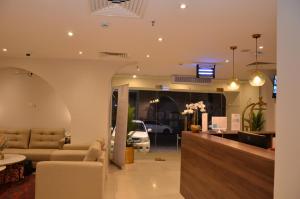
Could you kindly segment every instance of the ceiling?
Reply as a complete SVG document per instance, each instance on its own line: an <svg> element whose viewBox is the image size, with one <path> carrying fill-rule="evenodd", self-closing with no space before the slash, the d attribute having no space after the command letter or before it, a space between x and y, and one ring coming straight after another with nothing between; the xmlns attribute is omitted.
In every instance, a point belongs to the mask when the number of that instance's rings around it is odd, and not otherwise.
<svg viewBox="0 0 300 199"><path fill-rule="evenodd" d="M274 62L276 61L276 1L272 0L159 0L149 0L142 18L109 17L92 15L88 0L28 0L24 1L16 0L0 0L0 49L7 48L7 52L0 51L0 56L19 57L25 56L26 52L31 52L31 58L104 59L108 59L99 57L99 52L106 51L127 53L129 58L113 58L121 59L124 66L118 73L123 74L130 74L164 76L175 74L186 75L191 75L195 73L195 66L191 63L200 62L208 62L217 63L217 78L221 79L231 77L232 63L225 63L224 59L231 59L232 53L228 48L232 45L237 45L236 58L236 65L239 77L247 80L250 68L245 65L254 61L255 41L250 37L254 33L261 33L263 38L259 40L259 44L264 46L260 60ZM183 10L178 7L183 2L187 4L187 8ZM67 35L68 30L74 32L73 38ZM262 66L266 69L274 69L275 65L271 66ZM107 28L101 27L102 22L108 24ZM152 26L151 20L156 20L155 27ZM240 52L249 48L252 52ZM138 73L136 69L137 65L142 69ZM163 42L158 42L159 37L163 37ZM80 50L83 54L79 55ZM147 58L148 53L151 57Z"/></svg>

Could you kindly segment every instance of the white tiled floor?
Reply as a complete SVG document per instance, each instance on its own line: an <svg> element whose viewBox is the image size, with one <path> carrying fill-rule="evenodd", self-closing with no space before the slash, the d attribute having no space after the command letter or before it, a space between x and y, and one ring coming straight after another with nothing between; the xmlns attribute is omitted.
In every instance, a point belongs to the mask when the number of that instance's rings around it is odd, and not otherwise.
<svg viewBox="0 0 300 199"><path fill-rule="evenodd" d="M130 165L126 165L125 170L120 170L114 167L115 166L110 166L108 178L105 188L106 192L105 195L105 199L183 199L179 192L180 176L180 152L157 152L145 154L136 154L136 159L135 163ZM167 160L165 161L155 161L156 156Z"/></svg>

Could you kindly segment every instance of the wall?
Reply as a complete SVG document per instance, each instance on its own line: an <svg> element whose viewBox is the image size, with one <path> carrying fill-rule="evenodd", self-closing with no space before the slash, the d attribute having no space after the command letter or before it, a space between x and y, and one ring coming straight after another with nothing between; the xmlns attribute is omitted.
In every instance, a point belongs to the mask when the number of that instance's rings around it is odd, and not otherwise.
<svg viewBox="0 0 300 199"><path fill-rule="evenodd" d="M300 33L300 27L299 23L300 19L300 0L277 0L278 6L277 44L278 48L277 55L278 92L277 102L276 129L278 133L276 137L275 178L275 199L300 199L300 191L299 187L300 181L300 161L299 157L300 149L299 117L300 109L299 105L300 97L299 87L300 83L299 73L300 71L299 61L300 43L299 37Z"/></svg>
<svg viewBox="0 0 300 199"><path fill-rule="evenodd" d="M69 112L66 106L60 98L56 94L52 87L43 79L27 71L14 68L0 68L0 128L64 128L68 130L70 129L71 117Z"/></svg>
<svg viewBox="0 0 300 199"><path fill-rule="evenodd" d="M230 118L232 113L239 113L241 114L243 110L248 104L253 102L257 102L259 94L258 88L253 87L249 85L248 81L241 82L240 92L232 92L226 91L227 86L226 81L222 80L214 80L212 84L207 85L185 84L173 84L170 77L162 77L144 76L140 76L134 80L131 76L122 75L118 75L113 77L112 83L113 87L124 84L129 84L130 89L151 90L158 90L156 86L161 85L169 86L170 90L177 91L193 92L216 93L216 88L225 88L224 94L226 98L226 109L228 120L228 128L231 124Z"/></svg>
<svg viewBox="0 0 300 199"><path fill-rule="evenodd" d="M55 59L57 60L47 59L19 58L8 58L0 57L0 67L13 67L22 68L31 71L41 77L51 85L57 94L63 101L69 110L72 119L71 123L72 143L89 143L97 138L103 137L107 140L108 135L109 123L110 100L111 96L111 77L119 67L121 63L113 62L106 62L97 60L93 61Z"/></svg>

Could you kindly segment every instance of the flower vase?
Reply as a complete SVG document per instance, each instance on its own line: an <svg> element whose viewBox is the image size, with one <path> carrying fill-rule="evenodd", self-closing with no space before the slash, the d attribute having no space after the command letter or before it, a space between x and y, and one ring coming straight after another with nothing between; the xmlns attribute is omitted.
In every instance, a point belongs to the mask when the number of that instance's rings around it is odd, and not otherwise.
<svg viewBox="0 0 300 199"><path fill-rule="evenodd" d="M199 133L201 129L201 126L199 125L193 125L195 124L191 125L191 129L192 133Z"/></svg>

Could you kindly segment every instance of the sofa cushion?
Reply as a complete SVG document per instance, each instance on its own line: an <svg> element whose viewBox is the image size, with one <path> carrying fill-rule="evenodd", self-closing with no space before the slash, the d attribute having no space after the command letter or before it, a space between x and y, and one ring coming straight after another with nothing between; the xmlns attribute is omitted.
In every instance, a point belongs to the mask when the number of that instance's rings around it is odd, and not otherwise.
<svg viewBox="0 0 300 199"><path fill-rule="evenodd" d="M91 144L87 152L87 153L84 158L84 161L97 161L99 156L100 156L101 152L101 145L99 141L95 141L95 142Z"/></svg>
<svg viewBox="0 0 300 199"><path fill-rule="evenodd" d="M50 156L56 149L25 149L27 150L21 149L15 149L5 148L3 152L7 154L20 154L26 156L26 157L28 160L37 161L46 161L50 160Z"/></svg>
<svg viewBox="0 0 300 199"><path fill-rule="evenodd" d="M65 130L63 129L32 129L31 132L31 136L29 146L29 148L34 149L59 149L60 147L60 143L61 139L65 137Z"/></svg>
<svg viewBox="0 0 300 199"><path fill-rule="evenodd" d="M30 130L28 129L19 129L17 130L0 130L0 134L4 135L7 139L7 148L15 148L24 149L28 148L29 139L30 135Z"/></svg>
<svg viewBox="0 0 300 199"><path fill-rule="evenodd" d="M51 154L50 159L52 161L83 161L84 158L87 153L87 150L56 150Z"/></svg>

